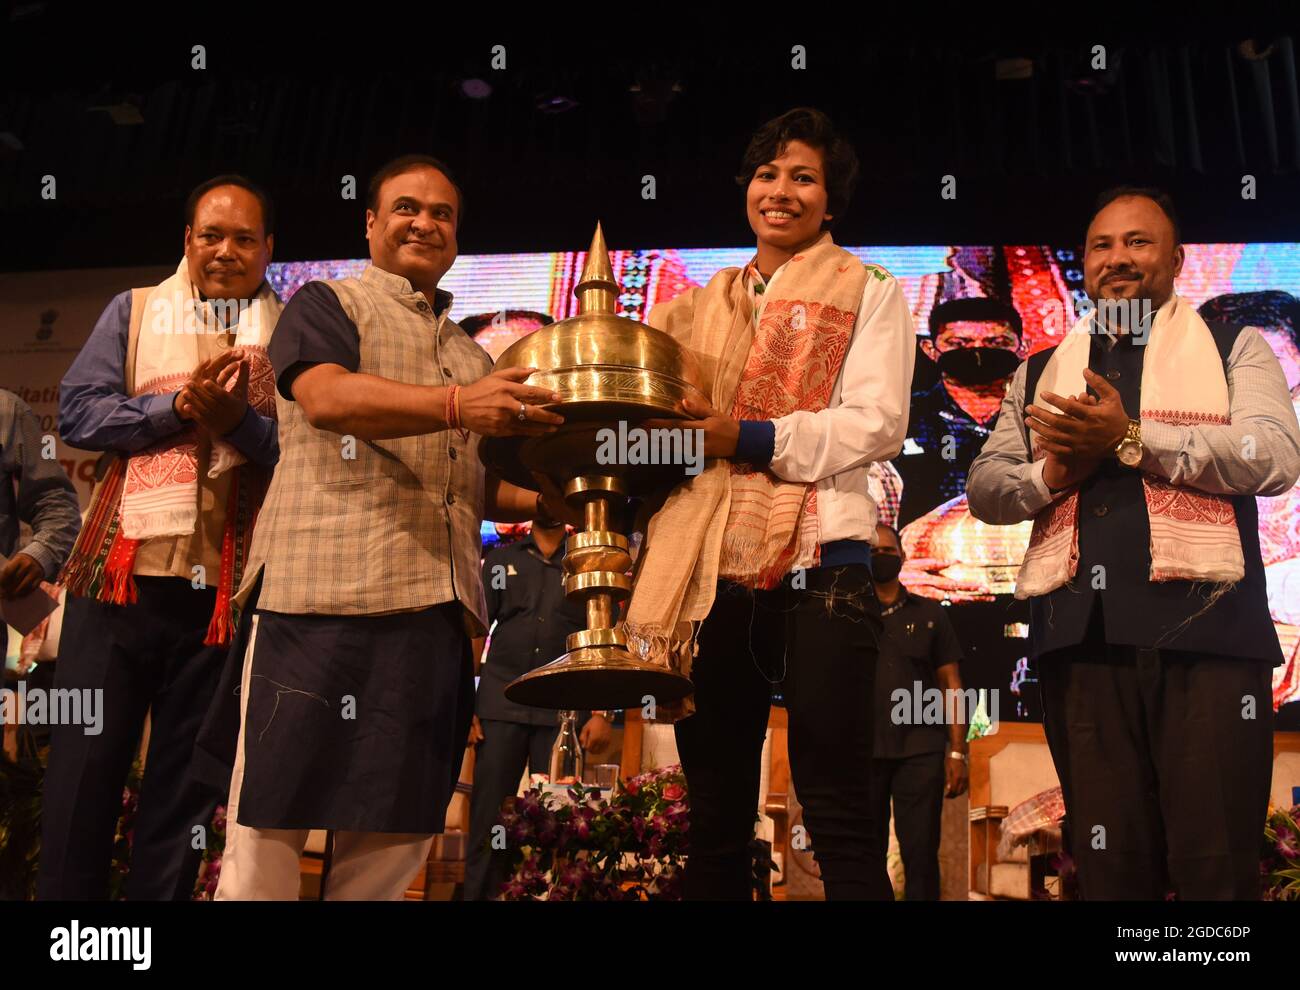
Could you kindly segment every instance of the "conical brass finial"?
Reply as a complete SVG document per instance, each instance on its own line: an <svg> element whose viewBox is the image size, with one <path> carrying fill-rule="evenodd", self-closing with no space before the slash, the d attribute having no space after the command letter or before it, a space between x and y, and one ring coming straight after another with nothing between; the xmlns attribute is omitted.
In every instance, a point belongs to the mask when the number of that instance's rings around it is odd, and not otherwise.
<svg viewBox="0 0 1300 990"><path fill-rule="evenodd" d="M598 223L585 262L581 277L574 290L579 300L579 311L583 314L599 313L612 314L616 312L616 298L620 288L615 281L601 225Z"/></svg>

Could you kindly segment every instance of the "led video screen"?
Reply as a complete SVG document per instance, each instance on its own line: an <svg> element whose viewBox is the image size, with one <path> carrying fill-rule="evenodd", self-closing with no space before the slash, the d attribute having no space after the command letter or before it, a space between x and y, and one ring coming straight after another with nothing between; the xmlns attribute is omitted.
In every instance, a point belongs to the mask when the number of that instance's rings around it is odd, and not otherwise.
<svg viewBox="0 0 1300 990"><path fill-rule="evenodd" d="M1021 358L1053 343L1063 320L1083 297L1080 248L1044 245L849 247L861 260L884 266L896 277L910 305L919 338L909 437L898 458L873 470L873 492L886 518L898 521L909 560L901 578L910 591L945 601L967 649L967 684L1010 688L1019 709L1002 717L1036 717L1023 686L1031 678L1023 660L1028 609L1011 597L1015 574L1028 539L1029 526L991 527L971 517L963 497L966 470L993 426L1006 381L961 381L963 364L944 359L947 330L936 341L929 326L934 308L956 299L991 298L1015 309L1020 332L988 338ZM1187 244L1185 266L1176 287L1181 296L1214 317L1260 327L1282 364L1293 398L1300 403L1300 243ZM585 251L461 256L440 286L455 295L452 314L494 358L522 334L577 312L573 290L585 259ZM1288 662L1274 672L1274 705L1300 700L1300 489L1259 501L1261 540L1271 610ZM621 288L619 314L643 321L653 306L706 281L722 267L745 265L754 253L748 248L690 249L611 250L611 261ZM360 274L364 259L273 264L268 277L285 301L305 282ZM495 542L502 534L485 523L484 542Z"/></svg>

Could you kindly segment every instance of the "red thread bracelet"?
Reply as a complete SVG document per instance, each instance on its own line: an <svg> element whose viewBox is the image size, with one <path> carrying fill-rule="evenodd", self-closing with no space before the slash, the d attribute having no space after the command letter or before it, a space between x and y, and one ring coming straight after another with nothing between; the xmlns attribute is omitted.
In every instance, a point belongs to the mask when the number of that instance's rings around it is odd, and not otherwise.
<svg viewBox="0 0 1300 990"><path fill-rule="evenodd" d="M447 401L446 417L448 428L458 431L463 439L468 439L468 431L462 426L459 394L461 386L454 384L449 387Z"/></svg>

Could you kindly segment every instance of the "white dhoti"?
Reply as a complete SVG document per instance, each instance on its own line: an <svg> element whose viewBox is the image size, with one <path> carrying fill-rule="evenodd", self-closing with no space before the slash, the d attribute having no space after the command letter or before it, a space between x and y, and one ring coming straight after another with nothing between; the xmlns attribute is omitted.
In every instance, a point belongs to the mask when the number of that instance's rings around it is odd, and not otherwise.
<svg viewBox="0 0 1300 990"><path fill-rule="evenodd" d="M227 812L226 842L215 900L298 900L300 887L299 861L310 832L306 829L259 829L241 825L237 822L239 795L242 786L247 709L258 620L254 615L241 678L241 722ZM323 882L325 900L400 900L431 852L433 835L336 831L331 861Z"/></svg>

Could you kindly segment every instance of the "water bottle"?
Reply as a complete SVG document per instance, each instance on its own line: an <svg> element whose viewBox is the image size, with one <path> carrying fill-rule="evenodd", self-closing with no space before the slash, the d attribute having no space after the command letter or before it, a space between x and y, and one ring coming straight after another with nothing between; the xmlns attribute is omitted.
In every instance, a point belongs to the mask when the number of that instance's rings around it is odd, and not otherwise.
<svg viewBox="0 0 1300 990"><path fill-rule="evenodd" d="M569 710L559 712L560 729L551 750L549 769L550 783L569 786L578 784L583 780L584 756L578 736L577 722L578 712Z"/></svg>

